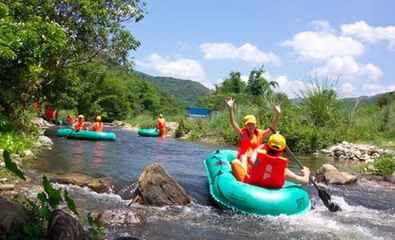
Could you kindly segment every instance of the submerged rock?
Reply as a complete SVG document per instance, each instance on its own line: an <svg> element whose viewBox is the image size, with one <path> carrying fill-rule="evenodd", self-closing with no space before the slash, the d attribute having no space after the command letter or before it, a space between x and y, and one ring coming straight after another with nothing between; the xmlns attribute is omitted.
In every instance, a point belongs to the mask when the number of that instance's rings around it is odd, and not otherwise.
<svg viewBox="0 0 395 240"><path fill-rule="evenodd" d="M107 192L111 191L112 183L111 179L107 178L93 178L89 176L81 174L75 173L70 173L72 174L54 175L49 175L48 177L50 182L54 182L62 184L71 184L76 185L82 187L88 187L94 191L100 193Z"/></svg>
<svg viewBox="0 0 395 240"><path fill-rule="evenodd" d="M56 210L51 213L49 220L47 235L47 239L52 240L85 240L85 234L82 226L79 221L74 218L70 215L66 213L61 210Z"/></svg>
<svg viewBox="0 0 395 240"><path fill-rule="evenodd" d="M341 185L354 183L357 181L357 177L346 172L340 172L337 168L330 164L324 164L317 172L316 177L318 182L324 182L328 184L339 184Z"/></svg>
<svg viewBox="0 0 395 240"><path fill-rule="evenodd" d="M28 214L22 205L12 203L2 198L0 198L0 239L4 239L2 237L9 233L18 231L19 228L28 222L29 219Z"/></svg>
<svg viewBox="0 0 395 240"><path fill-rule="evenodd" d="M138 180L138 195L133 201L143 204L159 206L170 205L185 205L191 203L191 197L187 195L184 189L171 177L168 174L158 163L154 163L145 167Z"/></svg>
<svg viewBox="0 0 395 240"><path fill-rule="evenodd" d="M395 184L395 171L391 174L393 175L385 176L384 179L385 181Z"/></svg>
<svg viewBox="0 0 395 240"><path fill-rule="evenodd" d="M119 121L114 121L110 124L114 127L123 128L121 129L128 130L137 131L137 128L135 128L130 124L125 122Z"/></svg>
<svg viewBox="0 0 395 240"><path fill-rule="evenodd" d="M101 215L101 219L105 224L113 226L114 225L131 225L140 224L144 222L145 221L143 215L140 215L128 209L116 209L112 210L107 210Z"/></svg>

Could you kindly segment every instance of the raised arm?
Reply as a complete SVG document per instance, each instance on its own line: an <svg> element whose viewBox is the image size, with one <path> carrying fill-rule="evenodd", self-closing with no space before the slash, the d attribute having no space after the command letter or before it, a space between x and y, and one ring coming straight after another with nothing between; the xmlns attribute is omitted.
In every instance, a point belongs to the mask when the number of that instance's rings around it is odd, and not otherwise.
<svg viewBox="0 0 395 240"><path fill-rule="evenodd" d="M276 130L278 125L278 123L282 113L281 110L280 106L278 105L273 105L273 116L271 124L271 129Z"/></svg>
<svg viewBox="0 0 395 240"><path fill-rule="evenodd" d="M231 97L229 97L225 99L226 107L227 105L230 115L230 122L233 129L239 134L240 132L240 128L238 124L235 119L234 104L235 100Z"/></svg>

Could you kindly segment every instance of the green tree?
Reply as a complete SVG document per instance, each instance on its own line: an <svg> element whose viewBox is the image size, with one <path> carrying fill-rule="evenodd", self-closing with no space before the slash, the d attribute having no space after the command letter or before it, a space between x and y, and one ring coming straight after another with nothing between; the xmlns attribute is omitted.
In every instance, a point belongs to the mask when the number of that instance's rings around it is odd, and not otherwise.
<svg viewBox="0 0 395 240"><path fill-rule="evenodd" d="M232 93L239 94L244 92L246 87L246 85L244 81L242 81L240 72L232 72L229 74L229 78L226 79L222 82L221 87L221 91L225 93Z"/></svg>
<svg viewBox="0 0 395 240"><path fill-rule="evenodd" d="M62 0L50 0L46 1L36 0L25 1L21 0L3 0L0 6L0 89L3 93L0 98L0 105L3 110L15 118L35 100L39 99L60 105L65 105L72 100L67 98L76 93L80 78L75 73L75 68L91 61L96 57L100 57L114 63L130 67L128 56L130 50L135 50L140 44L125 27L125 22L132 21L138 21L143 17L145 4L138 0L74 0L70 1Z"/></svg>
<svg viewBox="0 0 395 240"><path fill-rule="evenodd" d="M250 73L248 81L247 88L250 94L255 97L262 96L265 98L269 98L273 95L273 91L272 88L278 87L278 83L274 81L268 81L264 75L265 71L263 66L259 68L252 70Z"/></svg>

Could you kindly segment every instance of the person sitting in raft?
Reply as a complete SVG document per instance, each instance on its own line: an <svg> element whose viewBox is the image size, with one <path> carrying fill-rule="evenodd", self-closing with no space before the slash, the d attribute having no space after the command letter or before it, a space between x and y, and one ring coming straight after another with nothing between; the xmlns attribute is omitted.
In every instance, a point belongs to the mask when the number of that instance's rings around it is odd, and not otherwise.
<svg viewBox="0 0 395 240"><path fill-rule="evenodd" d="M96 116L95 121L92 126L90 130L98 132L102 132L104 128L104 125L102 121L101 120L101 116Z"/></svg>
<svg viewBox="0 0 395 240"><path fill-rule="evenodd" d="M156 127L159 131L159 136L163 138L164 137L166 136L166 124L165 120L163 116L164 115L160 113L158 116L156 124Z"/></svg>
<svg viewBox="0 0 395 240"><path fill-rule="evenodd" d="M75 124L74 123L73 129L77 131L84 130L88 129L87 128L87 122L86 124L85 119L83 115L81 113L79 116L78 114L78 119Z"/></svg>
<svg viewBox="0 0 395 240"><path fill-rule="evenodd" d="M238 124L235 119L235 114L234 110L235 104L235 100L232 98L226 98L225 101L230 113L230 122L232 126L236 133L240 135L240 144L237 157L234 161L238 162L242 165L244 169L248 169L249 165L248 161L254 149L263 144L264 140L272 131L271 129L276 129L281 114L281 110L279 106L273 106L273 118L271 123L271 127L264 130L257 128L256 123L256 119L254 115L246 115L244 118L244 128L240 128Z"/></svg>
<svg viewBox="0 0 395 240"><path fill-rule="evenodd" d="M66 120L66 124L70 126L73 126L74 122L74 120L73 116L69 113L68 115L67 113Z"/></svg>
<svg viewBox="0 0 395 240"><path fill-rule="evenodd" d="M244 169L238 162L232 163L232 169L233 173L238 180L242 182L267 188L277 189L282 187L285 183L285 179L302 184L308 184L309 180L310 172L309 168L305 167L302 170L303 176L299 176L288 169L288 159L281 156L286 146L286 141L284 137L278 133L275 133L270 136L267 143L259 146L254 152L251 157L252 167L248 170Z"/></svg>

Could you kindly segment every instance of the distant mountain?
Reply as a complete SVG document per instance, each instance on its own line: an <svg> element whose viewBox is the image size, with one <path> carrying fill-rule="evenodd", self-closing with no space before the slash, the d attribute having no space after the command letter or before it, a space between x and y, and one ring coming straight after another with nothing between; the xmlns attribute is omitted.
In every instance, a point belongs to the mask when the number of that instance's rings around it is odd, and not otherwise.
<svg viewBox="0 0 395 240"><path fill-rule="evenodd" d="M201 84L201 83L190 80L186 80L169 77L152 76L138 71L134 71L134 73L144 80L148 81L160 89L173 96L174 96L179 103L189 105L195 105L197 102L199 97L204 96L209 94L210 90Z"/></svg>
<svg viewBox="0 0 395 240"><path fill-rule="evenodd" d="M393 98L395 95L395 91L391 92L390 92L379 94L374 95L370 96L363 96L348 98L344 98L340 100L343 100L345 102L354 102L358 99L359 99L360 103L373 103L375 102L380 98L385 96L388 97L392 96Z"/></svg>

